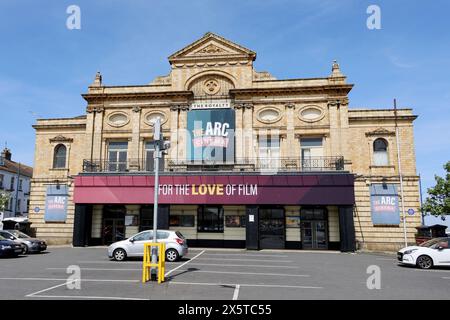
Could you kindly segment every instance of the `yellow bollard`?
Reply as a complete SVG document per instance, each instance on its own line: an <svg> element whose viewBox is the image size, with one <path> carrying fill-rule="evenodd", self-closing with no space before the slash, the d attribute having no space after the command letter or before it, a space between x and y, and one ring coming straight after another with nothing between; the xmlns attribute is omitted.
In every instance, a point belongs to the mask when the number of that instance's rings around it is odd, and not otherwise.
<svg viewBox="0 0 450 320"><path fill-rule="evenodd" d="M145 243L144 246L143 267L142 276L142 282L144 283L150 280L151 274L151 267L157 267L157 273L158 283L164 282L165 278L165 243ZM151 263L151 255L152 247L157 247L158 251L158 262L155 264Z"/></svg>

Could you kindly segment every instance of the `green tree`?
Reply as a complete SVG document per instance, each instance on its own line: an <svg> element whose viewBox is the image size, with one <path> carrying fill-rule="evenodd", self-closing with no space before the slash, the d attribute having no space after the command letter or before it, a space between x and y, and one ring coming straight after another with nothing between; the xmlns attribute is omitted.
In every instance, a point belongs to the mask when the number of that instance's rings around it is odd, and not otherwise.
<svg viewBox="0 0 450 320"><path fill-rule="evenodd" d="M10 194L9 193L4 191L0 191L0 211L4 211L6 205L9 200L10 196Z"/></svg>
<svg viewBox="0 0 450 320"><path fill-rule="evenodd" d="M435 175L436 184L434 187L427 190L428 196L426 200L421 209L423 214L429 213L435 216L442 216L450 213L450 161L443 166L446 171L446 177L444 178Z"/></svg>

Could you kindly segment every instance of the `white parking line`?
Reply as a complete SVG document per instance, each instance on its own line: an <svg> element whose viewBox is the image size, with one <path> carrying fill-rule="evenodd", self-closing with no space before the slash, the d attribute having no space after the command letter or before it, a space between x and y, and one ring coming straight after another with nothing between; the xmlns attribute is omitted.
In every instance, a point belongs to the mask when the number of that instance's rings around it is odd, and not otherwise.
<svg viewBox="0 0 450 320"><path fill-rule="evenodd" d="M234 291L232 300L237 300L238 298L240 286L239 284L235 286L235 290Z"/></svg>
<svg viewBox="0 0 450 320"><path fill-rule="evenodd" d="M0 278L0 280L8 280L27 281L67 281L67 279L59 278ZM132 280L108 279L82 279L81 282L131 282L136 283L141 281L138 280Z"/></svg>
<svg viewBox="0 0 450 320"><path fill-rule="evenodd" d="M274 265L259 265L239 264L219 264L199 263L191 263L191 265L211 266L230 267L252 267L271 268L280 268L293 269L297 269L300 267L294 266Z"/></svg>
<svg viewBox="0 0 450 320"><path fill-rule="evenodd" d="M121 268L123 269L117 268L83 268L82 266L81 270L88 271L142 271L142 268ZM46 270L67 270L67 268L46 268Z"/></svg>
<svg viewBox="0 0 450 320"><path fill-rule="evenodd" d="M286 255L270 255L262 254L258 254L234 253L207 253L203 255L206 256L237 256L256 257L265 257L282 258L289 257Z"/></svg>
<svg viewBox="0 0 450 320"><path fill-rule="evenodd" d="M271 260L264 260L252 259L236 258L238 259L232 258L210 258L207 257L198 259L199 260L220 261L242 261L261 262L267 262ZM283 263L289 263L293 261L288 260L275 260L276 262Z"/></svg>
<svg viewBox="0 0 450 320"><path fill-rule="evenodd" d="M204 253L207 250L204 250L202 251L198 254L189 260L185 262L179 266L167 272L166 271L165 277L166 277L171 273L176 270L180 268L194 260Z"/></svg>
<svg viewBox="0 0 450 320"><path fill-rule="evenodd" d="M323 289L323 287L307 286L303 286L281 285L259 284L242 284L241 282L240 287L265 287L280 288L284 288L305 289ZM236 284L218 283L209 283L187 282L178 282L172 281L168 283L170 284L169 285L173 284L176 285L193 285L214 286L223 286L236 287Z"/></svg>
<svg viewBox="0 0 450 320"><path fill-rule="evenodd" d="M245 272L237 271L239 272L223 271L217 271L199 270L179 269L179 271L184 271L195 272L206 273L227 274L248 275L258 275L269 276L290 277L310 277L310 275L298 274L289 274L269 273L261 273L249 272Z"/></svg>
<svg viewBox="0 0 450 320"><path fill-rule="evenodd" d="M68 296L54 295L56 296L50 295L33 295L32 298L43 298L64 299L69 299L73 300L82 299L92 299L96 300L100 299L113 300L151 300L149 299L137 298L117 297L113 297L93 296Z"/></svg>
<svg viewBox="0 0 450 320"><path fill-rule="evenodd" d="M52 286L52 287L41 290L27 295L24 297L31 297L35 295L37 295L44 292L52 290L56 288L64 286L72 283L78 280L75 279L73 280L64 282L64 283L58 285Z"/></svg>

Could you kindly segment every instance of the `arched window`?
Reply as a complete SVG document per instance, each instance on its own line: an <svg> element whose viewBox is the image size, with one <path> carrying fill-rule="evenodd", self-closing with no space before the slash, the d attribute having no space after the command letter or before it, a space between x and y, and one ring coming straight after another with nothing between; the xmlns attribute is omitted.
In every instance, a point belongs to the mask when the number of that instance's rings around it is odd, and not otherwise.
<svg viewBox="0 0 450 320"><path fill-rule="evenodd" d="M374 160L374 165L379 166L384 166L388 165L388 144L386 140L381 138L374 140L373 146Z"/></svg>
<svg viewBox="0 0 450 320"><path fill-rule="evenodd" d="M62 144L60 144L55 147L54 152L53 164L53 168L65 168L66 166L66 146Z"/></svg>

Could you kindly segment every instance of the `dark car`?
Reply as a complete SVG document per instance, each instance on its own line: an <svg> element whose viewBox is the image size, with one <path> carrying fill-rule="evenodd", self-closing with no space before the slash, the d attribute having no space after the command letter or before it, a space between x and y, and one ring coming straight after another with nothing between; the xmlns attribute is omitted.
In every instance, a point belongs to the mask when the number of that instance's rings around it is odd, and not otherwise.
<svg viewBox="0 0 450 320"><path fill-rule="evenodd" d="M19 242L23 245L23 254L31 253L35 252L39 253L47 249L47 245L45 241L39 239L33 238L20 231L16 230L0 230L0 235L7 239L12 240Z"/></svg>
<svg viewBox="0 0 450 320"><path fill-rule="evenodd" d="M19 242L12 240L7 239L0 235L0 255L1 257L10 256L17 256L23 252L23 245Z"/></svg>

